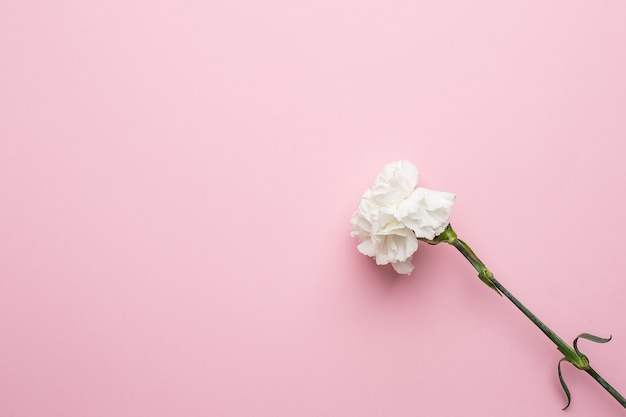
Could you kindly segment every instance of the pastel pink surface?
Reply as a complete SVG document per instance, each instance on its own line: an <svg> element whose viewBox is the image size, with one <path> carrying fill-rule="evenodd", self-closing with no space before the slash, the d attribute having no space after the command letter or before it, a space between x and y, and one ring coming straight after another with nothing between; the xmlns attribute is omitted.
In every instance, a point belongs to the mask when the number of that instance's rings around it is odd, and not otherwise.
<svg viewBox="0 0 626 417"><path fill-rule="evenodd" d="M457 193L452 223L509 289L567 341L584 331L615 338L608 344L580 343L596 369L620 391L626 394L626 326L624 237L626 104L626 3L619 1L496 2L408 1L377 2L185 1L27 2L0 3L0 300L0 415L23 417L60 416L486 416L561 416L565 401L555 372L560 353L512 305L482 285L464 259L450 247L419 247L414 275L402 278L358 253L349 232L349 219L361 195L385 163L408 158L420 168L420 185ZM586 375L567 367L563 372L574 397L568 416L622 416L625 410Z"/></svg>

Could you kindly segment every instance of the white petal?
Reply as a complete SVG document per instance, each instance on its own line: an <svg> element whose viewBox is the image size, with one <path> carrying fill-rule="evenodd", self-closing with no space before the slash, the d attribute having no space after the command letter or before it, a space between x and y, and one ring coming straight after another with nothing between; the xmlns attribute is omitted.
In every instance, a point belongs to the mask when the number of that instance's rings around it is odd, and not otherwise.
<svg viewBox="0 0 626 417"><path fill-rule="evenodd" d="M409 275L413 271L414 267L413 263L412 262L412 256L405 261L401 262L396 262L392 263L392 266L397 273Z"/></svg>
<svg viewBox="0 0 626 417"><path fill-rule="evenodd" d="M443 231L448 226L451 213L451 209L455 199L455 195L451 193L431 190L419 187L405 200L401 203L396 212L396 219L415 232L417 238L423 238L432 239Z"/></svg>
<svg viewBox="0 0 626 417"><path fill-rule="evenodd" d="M418 172L416 167L411 162L402 160L385 166L378 176L372 189L372 197L382 204L392 207L396 207L400 202L412 193L417 184L418 178Z"/></svg>
<svg viewBox="0 0 626 417"><path fill-rule="evenodd" d="M378 212L378 206L371 197L371 191L367 190L363 195L359 203L358 209L352 216L350 221L351 225L351 235L356 238L361 242L370 238L372 233L374 219L378 217L377 210Z"/></svg>
<svg viewBox="0 0 626 417"><path fill-rule="evenodd" d="M423 200L422 198L423 206L428 210L436 210L443 209L449 211L453 204L456 196L452 193L440 191L432 190L421 187L417 188L423 193Z"/></svg>
<svg viewBox="0 0 626 417"><path fill-rule="evenodd" d="M360 243L357 247L358 250L363 254L372 257L376 256L376 250L374 242L370 239L369 239Z"/></svg>
<svg viewBox="0 0 626 417"><path fill-rule="evenodd" d="M383 265L392 262L404 261L413 255L417 249L418 245L417 239L414 233L400 223L394 223L385 229L377 232L374 238L376 245L376 263Z"/></svg>

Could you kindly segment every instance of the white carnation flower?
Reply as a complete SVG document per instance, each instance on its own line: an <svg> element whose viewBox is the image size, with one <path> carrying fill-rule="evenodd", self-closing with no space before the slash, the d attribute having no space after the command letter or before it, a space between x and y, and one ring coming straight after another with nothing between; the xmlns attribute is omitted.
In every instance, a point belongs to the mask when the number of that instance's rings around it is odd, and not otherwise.
<svg viewBox="0 0 626 417"><path fill-rule="evenodd" d="M409 274L413 271L412 257L418 247L418 238L432 239L443 231L448 226L455 195L450 193L417 188L418 174L417 168L410 161L398 161L384 167L376 179L374 186L363 194L357 210L351 218L351 235L359 240L358 250L365 255L375 258L377 264L382 265L391 263L396 273Z"/></svg>

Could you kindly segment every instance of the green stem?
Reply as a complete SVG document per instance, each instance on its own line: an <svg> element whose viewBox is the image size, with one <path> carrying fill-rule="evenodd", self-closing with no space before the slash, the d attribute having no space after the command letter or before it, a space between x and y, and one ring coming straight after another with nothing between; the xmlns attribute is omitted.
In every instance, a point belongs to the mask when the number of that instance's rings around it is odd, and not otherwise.
<svg viewBox="0 0 626 417"><path fill-rule="evenodd" d="M485 265L465 242L457 238L456 234L450 226L438 237L436 241L428 241L432 243L446 242L452 245L461 252L477 271L480 279L487 285L500 294L505 296L533 323L556 345L558 350L565 355L567 360L579 369L584 370L590 375L618 401L622 406L626 408L626 399L600 376L594 369L589 366L589 361L587 357L571 347L527 308L500 283L496 280L491 272L487 269Z"/></svg>
<svg viewBox="0 0 626 417"><path fill-rule="evenodd" d="M591 376L607 391L626 409L626 399L616 390L605 380L592 368L589 365L585 371Z"/></svg>

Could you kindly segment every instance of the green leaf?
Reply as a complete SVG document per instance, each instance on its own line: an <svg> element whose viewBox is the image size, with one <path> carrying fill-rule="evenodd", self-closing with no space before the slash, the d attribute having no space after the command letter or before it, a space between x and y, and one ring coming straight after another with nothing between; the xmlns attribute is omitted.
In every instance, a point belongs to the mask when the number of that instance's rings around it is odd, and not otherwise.
<svg viewBox="0 0 626 417"><path fill-rule="evenodd" d="M574 350L580 355L582 355L577 346L578 339L581 338L592 341L598 343L605 343L609 342L612 338L612 336L609 336L609 338L603 338L586 333L582 333L577 337L576 338L573 343Z"/></svg>
<svg viewBox="0 0 626 417"><path fill-rule="evenodd" d="M561 363L565 361L565 362L569 362L568 358L563 357L559 362L557 367L559 379L562 387L566 395L567 398L567 402L566 406L561 410L564 410L568 408L571 402L571 397L570 392L563 378L561 370Z"/></svg>

